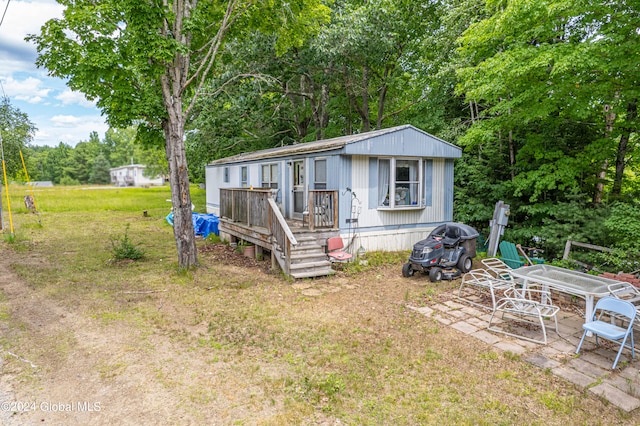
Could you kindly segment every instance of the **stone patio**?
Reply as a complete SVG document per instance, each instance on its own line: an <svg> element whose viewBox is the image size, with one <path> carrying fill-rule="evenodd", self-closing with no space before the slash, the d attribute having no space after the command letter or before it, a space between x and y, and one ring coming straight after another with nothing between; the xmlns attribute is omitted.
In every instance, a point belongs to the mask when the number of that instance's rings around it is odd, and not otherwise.
<svg viewBox="0 0 640 426"><path fill-rule="evenodd" d="M547 345L538 344L486 330L491 314L490 310L468 304L458 299L456 291L435 304L423 307L408 307L419 313L501 350L521 355L522 359L542 369L547 370L560 377L607 400L612 404L627 412L632 412L640 407L640 356L632 360L630 350L624 349L616 370L610 370L618 348L603 339L599 339L600 345L596 347L594 338L586 337L579 356L574 353L582 335L583 314L570 303L560 303L561 310L557 313L559 334L553 331L553 326L548 323L547 332L548 341ZM535 333L540 336L540 327L517 327L520 334ZM506 327L514 327L511 321ZM634 340L638 342L638 331Z"/></svg>

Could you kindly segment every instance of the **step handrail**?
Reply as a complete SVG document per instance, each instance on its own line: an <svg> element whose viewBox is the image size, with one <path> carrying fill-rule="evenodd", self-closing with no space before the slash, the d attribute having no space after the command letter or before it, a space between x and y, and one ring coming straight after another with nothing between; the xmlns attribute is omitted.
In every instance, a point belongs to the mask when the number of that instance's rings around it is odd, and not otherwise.
<svg viewBox="0 0 640 426"><path fill-rule="evenodd" d="M285 257L285 261L288 265L291 253L291 246L296 246L298 243L282 214L277 204L273 198L268 198L269 211L268 214L268 228L273 238L282 250Z"/></svg>

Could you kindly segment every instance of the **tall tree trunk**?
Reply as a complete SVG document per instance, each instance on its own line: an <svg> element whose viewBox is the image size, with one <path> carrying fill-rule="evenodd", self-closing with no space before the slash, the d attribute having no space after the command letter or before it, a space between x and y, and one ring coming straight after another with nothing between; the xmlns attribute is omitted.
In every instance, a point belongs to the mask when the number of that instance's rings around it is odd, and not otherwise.
<svg viewBox="0 0 640 426"><path fill-rule="evenodd" d="M329 89L329 84L323 83L321 87L320 102L322 106L320 114L320 125L322 130L322 134L320 138L321 140L324 136L324 130L327 128L329 120L329 102L330 98Z"/></svg>
<svg viewBox="0 0 640 426"><path fill-rule="evenodd" d="M621 194L623 177L624 177L625 161L629 148L630 135L633 131L627 127L623 129L618 146L616 158L614 184L613 182L612 195L617 196ZM626 120L630 122L634 121L637 117L637 99L635 99L627 105L627 116Z"/></svg>
<svg viewBox="0 0 640 426"><path fill-rule="evenodd" d="M182 99L175 83L177 76L178 80L180 72L176 67L169 73L172 77L162 76L163 99L169 116L162 124L166 142L165 147L169 171L173 217L173 226L178 256L178 264L180 268L187 269L197 265L197 250L195 242L195 236L192 219L191 201L188 171L184 142L184 135L185 117L183 111Z"/></svg>
<svg viewBox="0 0 640 426"><path fill-rule="evenodd" d="M513 181L515 178L515 148L513 138L513 131L509 129L508 138L509 156L510 166L511 180Z"/></svg>
<svg viewBox="0 0 640 426"><path fill-rule="evenodd" d="M348 107L346 121L347 130L346 128L346 134L349 135L353 134L352 121L353 121L352 114L352 109L355 102L354 101L351 91L349 89L348 80L349 82L348 75L349 75L348 70L346 64L343 64L344 85L346 97L348 100Z"/></svg>
<svg viewBox="0 0 640 426"><path fill-rule="evenodd" d="M316 86L310 75L305 75L304 77L309 85L302 92L306 91L310 102L313 119L316 131L316 140L322 140L324 137L324 131L328 125L329 117L329 85L323 82L320 85L319 93L316 97ZM325 74L328 72L325 69Z"/></svg>
<svg viewBox="0 0 640 426"><path fill-rule="evenodd" d="M292 107L296 136L296 142L300 141L306 137L308 133L308 130L311 119L304 114L305 106L307 100L304 94L305 90L305 75L300 75L300 84L299 93L296 91L291 89L290 86L289 81L285 82L283 86L284 95L289 99Z"/></svg>
<svg viewBox="0 0 640 426"><path fill-rule="evenodd" d="M593 199L593 203L597 205L602 203L604 190L604 185L609 164L608 160L605 159L597 176L597 180ZM611 136L616 115L611 109L611 106L607 104L604 106L605 122L605 137L609 138Z"/></svg>
<svg viewBox="0 0 640 426"><path fill-rule="evenodd" d="M388 90L387 80L390 72L389 67L385 68L382 89L381 87L380 94L378 104L378 112L376 125L376 129L381 129L385 105L386 97Z"/></svg>
<svg viewBox="0 0 640 426"><path fill-rule="evenodd" d="M363 68L362 80L361 95L362 101L361 116L362 120L363 132L367 132L370 131L369 109L368 96L368 87L369 83L368 78L368 69L365 65Z"/></svg>

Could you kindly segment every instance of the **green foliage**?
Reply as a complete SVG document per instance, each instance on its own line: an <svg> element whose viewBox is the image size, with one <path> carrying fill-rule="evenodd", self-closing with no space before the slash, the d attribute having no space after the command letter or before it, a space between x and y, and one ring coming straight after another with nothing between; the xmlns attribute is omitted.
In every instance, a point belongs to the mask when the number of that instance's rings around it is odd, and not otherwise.
<svg viewBox="0 0 640 426"><path fill-rule="evenodd" d="M76 179L75 179L69 176L64 176L59 180L59 184L64 185L71 186L75 185L79 185L81 183Z"/></svg>
<svg viewBox="0 0 640 426"><path fill-rule="evenodd" d="M409 251L389 252L375 251L377 252L369 252L364 255L364 257L358 258L351 262L345 263L343 269L347 274L352 275L363 273L384 265L395 264L405 262L408 258L410 253Z"/></svg>
<svg viewBox="0 0 640 426"><path fill-rule="evenodd" d="M21 150L27 161L29 152L25 149L33 138L37 129L34 124L30 121L27 115L11 104L9 98L3 96L0 101L0 140L2 143L6 172L8 176L22 176L23 172L22 161L20 157Z"/></svg>
<svg viewBox="0 0 640 426"><path fill-rule="evenodd" d="M89 179L89 183L104 184L110 183L111 178L110 175L110 163L103 154L98 154L94 162Z"/></svg>
<svg viewBox="0 0 640 426"><path fill-rule="evenodd" d="M611 240L611 244L616 247L625 250L640 252L640 206L636 203L627 203L617 202L612 204L610 214L603 223L605 229Z"/></svg>
<svg viewBox="0 0 640 426"><path fill-rule="evenodd" d="M637 4L598 3L544 0L537 2L464 0L450 3L381 0L321 2L310 0L296 3L240 1L232 13L238 25L227 29L208 77L188 81L202 81L202 94L193 86L179 87L186 132L185 149L191 182L204 182L204 166L212 160L243 152L359 132L409 122L465 149L455 168L454 217L487 234L495 203L500 199L512 207L505 239L544 249L545 258L559 258L567 238L623 250L600 258L588 257L595 264L623 265L625 256L638 253L637 202L640 197L637 86L638 56L628 54L637 51ZM57 75L70 78L70 86L95 99L114 127L101 143L95 134L74 148L61 144L55 148L24 147L31 176L57 183L91 182L101 154L114 166L142 162L150 173L167 173L164 127L168 116L159 81L166 69L188 57L191 64L204 63L203 48L220 27L225 3L199 3L183 26L191 41L175 39L161 29L165 23L173 25L173 12L149 3L127 2L70 2L62 20L47 22L41 35L32 37L40 53L38 63ZM359 270L368 266L355 262L345 268ZM376 263L376 254L368 254L367 263Z"/></svg>
<svg viewBox="0 0 640 426"><path fill-rule="evenodd" d="M438 26L439 4L404 1L377 0L372 2L331 2L332 20L324 25L311 27L315 36L284 53L279 47L280 37L261 31L252 33L245 39L229 41L226 45L225 59L219 69L219 78L212 80L207 91L220 95L201 98L198 104L199 116L193 123L193 131L187 133L186 150L190 165L190 179L203 182L204 165L209 161L243 152L332 137L400 124L410 123L433 130L444 126L444 105L457 105L458 100L450 98L438 90L450 90L451 83L434 77L436 60L426 66L422 56L435 45Z"/></svg>
<svg viewBox="0 0 640 426"><path fill-rule="evenodd" d="M606 231L601 224L609 211L604 207L595 208L589 205L587 198L584 194L567 194L567 200L562 202L554 201L532 204L511 204L511 214L508 222L513 225L505 233L504 239L517 242L526 247L537 247L543 249L545 259L550 260L561 257L567 240L602 245L606 238Z"/></svg>
<svg viewBox="0 0 640 426"><path fill-rule="evenodd" d="M112 254L114 259L119 260L139 260L143 258L146 250L139 248L140 243L135 243L128 237L129 224L127 224L123 235L111 238Z"/></svg>

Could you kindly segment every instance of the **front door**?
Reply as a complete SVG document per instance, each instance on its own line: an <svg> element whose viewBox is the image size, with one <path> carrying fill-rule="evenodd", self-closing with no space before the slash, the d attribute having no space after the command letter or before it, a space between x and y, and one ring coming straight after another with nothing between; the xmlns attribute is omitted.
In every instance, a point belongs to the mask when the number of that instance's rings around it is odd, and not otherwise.
<svg viewBox="0 0 640 426"><path fill-rule="evenodd" d="M304 160L297 160L292 163L292 204L291 209L293 219L302 220L302 214L304 211L306 206L305 199L305 173Z"/></svg>

